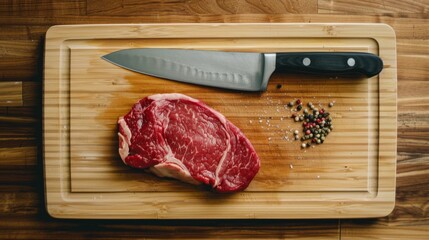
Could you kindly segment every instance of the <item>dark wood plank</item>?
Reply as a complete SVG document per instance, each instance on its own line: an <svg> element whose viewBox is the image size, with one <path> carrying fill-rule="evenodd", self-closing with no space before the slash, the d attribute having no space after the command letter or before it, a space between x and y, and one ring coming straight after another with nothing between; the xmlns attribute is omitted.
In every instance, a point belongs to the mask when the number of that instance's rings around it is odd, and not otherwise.
<svg viewBox="0 0 429 240"><path fill-rule="evenodd" d="M292 23L296 22L303 23L329 23L333 22L352 23L360 22L363 23L385 23L391 25L396 32L397 38L408 39L429 39L429 19L413 18L394 18L386 16L345 15L338 14L334 15L316 14L228 14L226 15L180 15L130 16L126 17L112 16L79 16L57 17L33 17L29 18L15 17L6 17L0 16L0 28L18 25L39 26L62 24L86 24L90 23L94 24L129 23L169 23L173 22L178 23L231 23L267 22Z"/></svg>
<svg viewBox="0 0 429 240"><path fill-rule="evenodd" d="M29 81L27 82L23 82L22 90L23 94L23 106L35 106L33 107L40 106L42 103L42 82L36 81L38 82Z"/></svg>
<svg viewBox="0 0 429 240"><path fill-rule="evenodd" d="M79 15L86 15L86 0L28 0L24 1L18 0L4 0L0 2L0 16L19 16L23 17L44 16L56 16Z"/></svg>
<svg viewBox="0 0 429 240"><path fill-rule="evenodd" d="M265 13L276 14L293 13L297 14L312 13L317 13L317 0L311 0L295 1L289 0L275 1L245 0L227 1L193 0L189 1L179 0L158 0L150 1L128 0L114 2L107 0L87 0L87 15L102 16L124 16L177 15L187 15L192 16L222 14L220 15L237 14L255 14Z"/></svg>
<svg viewBox="0 0 429 240"><path fill-rule="evenodd" d="M358 1L338 0L318 0L318 5L319 13L341 14L356 15L381 15L385 16L406 17L416 17L427 18L429 15L429 8L428 10L429 0L404 0L400 1L390 0L362 0Z"/></svg>
<svg viewBox="0 0 429 240"><path fill-rule="evenodd" d="M0 34L0 40L14 40L12 41L21 40L42 40L46 32L50 26L43 25L43 26L36 25L34 26L14 25L10 25L8 26L0 26L0 30L2 34Z"/></svg>
<svg viewBox="0 0 429 240"><path fill-rule="evenodd" d="M397 44L398 60L398 125L398 154L425 154L429 153L429 148L427 144L429 141L429 126L428 124L429 114L427 110L429 107L428 95L429 83L426 76L429 76L429 40L405 40L399 39Z"/></svg>
<svg viewBox="0 0 429 240"><path fill-rule="evenodd" d="M3 221L2 228L9 230L0 232L0 238L14 236L14 239L80 239L84 238L93 239L130 239L138 237L140 239L262 239L266 240L275 239L338 239L338 227L335 220L317 221L314 220L304 221L246 220L237 221L235 220L180 220L151 221L143 220L95 220L91 221L87 220L60 220L52 219L41 214L29 214L25 216L16 213L12 216L0 217L0 221ZM30 211L34 211L33 204L27 203ZM21 208L15 206L15 209L23 209Z"/></svg>
<svg viewBox="0 0 429 240"><path fill-rule="evenodd" d="M0 168L2 167L21 166L33 166L37 165L37 154L38 154L36 146L32 146L28 147L14 147L0 148L0 158L1 156L0 164Z"/></svg>
<svg viewBox="0 0 429 240"><path fill-rule="evenodd" d="M43 42L35 40L0 40L0 57L3 61L0 61L0 81L41 81L41 76L43 64Z"/></svg>
<svg viewBox="0 0 429 240"><path fill-rule="evenodd" d="M22 106L23 104L22 91L22 82L18 81L20 82L0 82L0 106Z"/></svg>
<svg viewBox="0 0 429 240"><path fill-rule="evenodd" d="M9 158L7 153L8 149L23 147L33 147L40 146L41 142L41 109L29 106L31 107L0 107L0 149L2 154L0 154L0 161L14 161ZM19 151L17 148L10 151ZM36 162L36 159L32 160ZM30 157L34 155L29 155Z"/></svg>

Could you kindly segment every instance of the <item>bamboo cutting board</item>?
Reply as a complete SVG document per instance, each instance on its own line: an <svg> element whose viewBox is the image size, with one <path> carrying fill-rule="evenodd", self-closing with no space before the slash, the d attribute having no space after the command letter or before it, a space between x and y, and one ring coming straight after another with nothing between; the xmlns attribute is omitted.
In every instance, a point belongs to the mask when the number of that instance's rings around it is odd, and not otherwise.
<svg viewBox="0 0 429 240"><path fill-rule="evenodd" d="M395 199L397 90L396 85L396 42L393 30L388 25L378 24L127 24L123 25L87 25L55 26L49 29L46 40L44 98L44 161L46 188L46 206L50 215L60 218L143 218L147 219L268 218L356 218L385 216L393 209ZM243 192L232 194L219 194L174 180L161 178L125 166L119 158L116 120L126 113L137 100L152 94L178 92L201 100L224 115L245 133L254 146L261 160L261 169L247 189ZM345 51L368 52L379 55L384 60L384 69L381 74L370 79L351 79L334 77L282 74L275 73L271 78L267 91L260 93L245 93L191 85L161 79L132 72L115 66L101 59L102 55L121 49L137 47L175 48L264 52L309 51ZM334 130L327 138L324 144L302 150L299 141L293 141L293 130L303 128L289 118L293 111L286 104L296 98L327 108L328 102L335 102L335 106L329 109L333 117Z"/></svg>

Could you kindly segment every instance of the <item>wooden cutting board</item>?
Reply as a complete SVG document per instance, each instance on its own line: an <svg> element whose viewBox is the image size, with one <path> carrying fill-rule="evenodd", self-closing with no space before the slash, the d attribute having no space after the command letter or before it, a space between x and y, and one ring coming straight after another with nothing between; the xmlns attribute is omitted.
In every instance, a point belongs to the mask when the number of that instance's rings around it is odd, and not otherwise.
<svg viewBox="0 0 429 240"><path fill-rule="evenodd" d="M46 38L44 95L44 162L46 186L46 206L50 215L60 218L143 218L147 219L292 218L356 218L385 216L393 209L395 200L397 91L395 34L389 26L381 24L152 24L124 24L118 25L87 25L55 26L49 29ZM243 192L232 194L219 194L174 180L161 178L125 166L119 158L116 120L126 113L137 100L152 94L178 92L201 100L224 115L244 132L254 146L261 160L261 169L248 188ZM137 47L198 49L261 52L316 51L345 51L368 52L379 55L384 60L384 69L380 75L369 79L284 74L274 73L265 93L245 93L184 84L135 73L113 65L101 59L102 55L121 49ZM336 102L330 110L335 128L324 143L304 150L300 148L300 141L293 141L293 129L303 130L301 126L290 118L294 110L286 106L288 102L299 98L305 103L310 101L317 106L327 108L328 102Z"/></svg>

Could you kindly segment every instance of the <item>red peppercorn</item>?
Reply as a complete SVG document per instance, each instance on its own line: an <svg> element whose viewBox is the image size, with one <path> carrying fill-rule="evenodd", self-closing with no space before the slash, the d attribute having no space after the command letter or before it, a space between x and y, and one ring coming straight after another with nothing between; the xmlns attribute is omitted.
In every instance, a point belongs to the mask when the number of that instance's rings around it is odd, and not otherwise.
<svg viewBox="0 0 429 240"><path fill-rule="evenodd" d="M319 110L319 113L322 114L324 113L324 109L323 108Z"/></svg>
<svg viewBox="0 0 429 240"><path fill-rule="evenodd" d="M295 113L291 115L291 118L296 118L297 116Z"/></svg>
<svg viewBox="0 0 429 240"><path fill-rule="evenodd" d="M296 104L300 105L302 103L300 99L297 99L296 102Z"/></svg>
<svg viewBox="0 0 429 240"><path fill-rule="evenodd" d="M316 143L317 142L316 138L313 138L312 141L312 143Z"/></svg>
<svg viewBox="0 0 429 240"><path fill-rule="evenodd" d="M317 119L317 121L316 119L317 123L321 123L321 119Z"/></svg>
<svg viewBox="0 0 429 240"><path fill-rule="evenodd" d="M306 132L306 136L307 135L311 134L311 131L310 130L306 130L305 134Z"/></svg>

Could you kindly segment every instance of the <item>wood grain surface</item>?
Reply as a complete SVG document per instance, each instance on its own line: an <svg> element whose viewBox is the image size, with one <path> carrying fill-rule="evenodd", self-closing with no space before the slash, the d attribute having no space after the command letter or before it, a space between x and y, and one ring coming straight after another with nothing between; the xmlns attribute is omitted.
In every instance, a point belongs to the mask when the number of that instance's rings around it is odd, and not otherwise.
<svg viewBox="0 0 429 240"><path fill-rule="evenodd" d="M423 0L391 1L355 1L321 0L299 1L255 1L251 0L199 1L152 1L148 4L141 1L123 1L122 5L107 2L98 6L97 1L64 1L42 0L16 1L9 0L0 2L0 82L23 81L23 106L0 106L0 239L110 239L142 238L149 239L308 239L428 239L429 231L428 203L429 167L429 101L427 93L429 89L429 38L428 1ZM397 36L398 71L398 101L397 192L395 209L388 217L374 219L348 220L206 220L164 220L160 221L140 220L108 220L98 221L60 220L51 218L47 215L44 200L42 160L41 92L44 35L49 27L56 24L121 23L168 23L173 22L197 23L204 22L218 23L229 22L332 22L387 23L393 27ZM180 12L177 8L188 10ZM135 8L142 10L136 13Z"/></svg>
<svg viewBox="0 0 429 240"><path fill-rule="evenodd" d="M50 214L59 218L195 218L235 218L344 218L385 216L393 209L394 201L396 158L396 46L395 34L389 26L381 24L153 24L56 26L49 30L46 39L44 91L44 159L47 205ZM244 193L225 196L217 195L193 186L133 171L122 164L117 152L117 117L127 113L136 100L146 96L174 91L199 99L220 112L242 130L252 143L260 157L262 168ZM368 52L379 55L383 60L384 68L381 74L372 78L354 79L339 76L315 76L274 73L264 93L247 93L192 85L165 80L135 73L114 66L100 58L106 54L131 46L135 47L187 48L213 50L266 52L321 51ZM318 107L328 109L328 103L335 101L335 107L330 109L335 127L325 144L302 150L299 141L293 141L293 131L301 126L289 117L296 109L287 106L288 102L299 98L306 103L311 101Z"/></svg>

